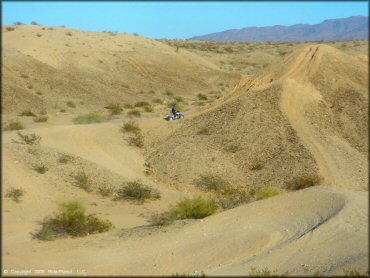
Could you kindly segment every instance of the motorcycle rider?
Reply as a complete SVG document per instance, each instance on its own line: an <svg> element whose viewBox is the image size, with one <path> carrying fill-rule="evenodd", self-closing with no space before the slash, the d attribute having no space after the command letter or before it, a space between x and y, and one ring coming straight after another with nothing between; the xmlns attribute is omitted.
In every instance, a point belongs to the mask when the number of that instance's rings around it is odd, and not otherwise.
<svg viewBox="0 0 370 278"><path fill-rule="evenodd" d="M175 118L176 118L177 114L176 105L175 103L172 107L171 111Z"/></svg>

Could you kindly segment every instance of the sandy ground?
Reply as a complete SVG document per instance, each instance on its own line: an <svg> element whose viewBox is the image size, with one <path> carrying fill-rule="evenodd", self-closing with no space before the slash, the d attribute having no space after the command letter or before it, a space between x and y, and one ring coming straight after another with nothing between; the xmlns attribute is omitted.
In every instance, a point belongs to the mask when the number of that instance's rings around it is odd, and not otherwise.
<svg viewBox="0 0 370 278"><path fill-rule="evenodd" d="M27 193L19 205L5 198L3 205L3 269L53 269L72 270L75 275L84 270L90 275L124 275L145 274L198 273L202 271L210 275L230 275L247 274L252 267L275 269L296 274L319 272L325 274L341 274L345 267L367 271L368 237L368 192L321 186L279 196L239 207L186 225L180 229L170 228L166 231L135 237L121 237L123 229L147 224L142 214L147 210L157 210L182 195L158 184L154 184L163 193L163 199L143 205L119 204L80 191L74 196L85 201L98 203L97 208L89 206L89 212L97 211L115 223L116 229L110 232L79 239L64 239L51 242L40 242L31 239L30 233L37 228L37 221L55 208L55 200L70 198L74 189L56 181L50 183L53 177L42 177L12 157L12 139L18 140L13 131L3 134L4 191L11 185L24 187ZM42 136L42 145L79 156L124 177L147 179L143 172L143 157L137 150L126 145L119 134L120 122L78 126L74 125L35 128L31 130Z"/></svg>

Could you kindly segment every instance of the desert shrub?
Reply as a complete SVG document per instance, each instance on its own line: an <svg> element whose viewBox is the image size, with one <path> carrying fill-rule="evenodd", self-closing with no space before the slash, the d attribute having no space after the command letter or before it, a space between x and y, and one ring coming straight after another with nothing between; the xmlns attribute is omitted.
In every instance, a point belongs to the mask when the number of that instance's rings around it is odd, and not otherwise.
<svg viewBox="0 0 370 278"><path fill-rule="evenodd" d="M368 273L361 273L359 270L355 269L343 269L343 270L345 277L367 277L369 276Z"/></svg>
<svg viewBox="0 0 370 278"><path fill-rule="evenodd" d="M12 120L4 124L4 128L3 126L4 131L6 131L21 130L25 128L23 124L17 120Z"/></svg>
<svg viewBox="0 0 370 278"><path fill-rule="evenodd" d="M34 113L29 109L24 111L23 111L18 115L21 116L25 116L36 117L36 114Z"/></svg>
<svg viewBox="0 0 370 278"><path fill-rule="evenodd" d="M41 37L43 35L39 33L36 34L37 37Z"/></svg>
<svg viewBox="0 0 370 278"><path fill-rule="evenodd" d="M27 79L30 77L26 74L21 73L23 74L19 75L21 76L21 78Z"/></svg>
<svg viewBox="0 0 370 278"><path fill-rule="evenodd" d="M47 110L44 108L38 112L40 113L38 114L43 115L47 115Z"/></svg>
<svg viewBox="0 0 370 278"><path fill-rule="evenodd" d="M88 192L90 192L92 191L91 187L91 183L86 173L82 171L78 171L74 176L75 181L75 185L82 189L83 189Z"/></svg>
<svg viewBox="0 0 370 278"><path fill-rule="evenodd" d="M113 227L112 223L108 220L101 220L93 215L86 215L84 206L80 203L76 201L70 201L70 202L59 204L59 212L54 214L54 216L49 216L45 217L41 224L41 228L38 232L34 234L34 238L41 240L53 240L60 237L70 236L73 237L82 237L90 234L101 233L107 231Z"/></svg>
<svg viewBox="0 0 370 278"><path fill-rule="evenodd" d="M129 144L133 146L135 146L141 148L144 146L144 136L140 133L142 132L138 132L134 133L132 136L131 135L128 139Z"/></svg>
<svg viewBox="0 0 370 278"><path fill-rule="evenodd" d="M13 31L16 29L14 27L8 26L10 27L6 27L6 31Z"/></svg>
<svg viewBox="0 0 370 278"><path fill-rule="evenodd" d="M98 187L98 189L97 193L104 197L112 196L115 190L116 189L112 186L106 185L102 185Z"/></svg>
<svg viewBox="0 0 370 278"><path fill-rule="evenodd" d="M165 211L167 212L160 213L156 213L152 214L148 220L149 224L153 226L163 226L171 224L172 222L176 220L175 217L176 216L169 211Z"/></svg>
<svg viewBox="0 0 370 278"><path fill-rule="evenodd" d="M139 110L133 109L135 110L131 110L128 112L127 113L128 116L141 117L141 112Z"/></svg>
<svg viewBox="0 0 370 278"><path fill-rule="evenodd" d="M200 93L198 94L197 95L198 99L201 100L207 100L208 99L207 95Z"/></svg>
<svg viewBox="0 0 370 278"><path fill-rule="evenodd" d="M19 203L21 201L20 199L24 194L25 193L23 189L21 188L10 188L7 192L5 196L5 197L10 198L17 203Z"/></svg>
<svg viewBox="0 0 370 278"><path fill-rule="evenodd" d="M72 33L71 32L67 32L66 35L68 36L72 36Z"/></svg>
<svg viewBox="0 0 370 278"><path fill-rule="evenodd" d="M150 106L150 104L146 101L140 101L134 104L136 105L133 106L137 107L141 107Z"/></svg>
<svg viewBox="0 0 370 278"><path fill-rule="evenodd" d="M151 225L156 226L162 226L171 224L174 221L180 219L200 219L208 216L213 214L217 209L217 203L212 199L205 198L201 196L190 198L184 198L179 201L175 204L170 206L169 210L158 214L159 213L152 214L148 220Z"/></svg>
<svg viewBox="0 0 370 278"><path fill-rule="evenodd" d="M227 46L229 47L225 47L224 50L229 53L233 53L234 52L232 48L233 47Z"/></svg>
<svg viewBox="0 0 370 278"><path fill-rule="evenodd" d="M202 270L201 273L181 273L175 272L177 273L171 273L171 276L169 277L207 277L205 273Z"/></svg>
<svg viewBox="0 0 370 278"><path fill-rule="evenodd" d="M199 135L210 135L210 131L209 128L205 127L201 128L197 133Z"/></svg>
<svg viewBox="0 0 370 278"><path fill-rule="evenodd" d="M72 161L73 161L73 156L63 153L61 154L60 155L58 159L58 162L64 164L68 163Z"/></svg>
<svg viewBox="0 0 370 278"><path fill-rule="evenodd" d="M241 151L241 149L240 145L231 144L231 145L226 146L225 150L228 152L235 153L239 151L240 149Z"/></svg>
<svg viewBox="0 0 370 278"><path fill-rule="evenodd" d="M48 118L47 116L39 116L35 118L34 121L35 122L47 122Z"/></svg>
<svg viewBox="0 0 370 278"><path fill-rule="evenodd" d="M139 133L141 130L137 124L138 123L136 123L132 121L124 123L123 127L122 128L123 131L128 132L135 133Z"/></svg>
<svg viewBox="0 0 370 278"><path fill-rule="evenodd" d="M184 100L184 98L180 96L176 96L175 99L177 102L183 102Z"/></svg>
<svg viewBox="0 0 370 278"><path fill-rule="evenodd" d="M58 110L62 113L65 113L66 111L66 110L62 108L63 109Z"/></svg>
<svg viewBox="0 0 370 278"><path fill-rule="evenodd" d="M48 27L48 30L52 30L51 31L55 29L52 27Z"/></svg>
<svg viewBox="0 0 370 278"><path fill-rule="evenodd" d="M131 109L135 107L131 104L129 103L127 103L122 106L127 109Z"/></svg>
<svg viewBox="0 0 370 278"><path fill-rule="evenodd" d="M319 176L310 174L303 174L295 177L288 181L286 187L290 190L298 190L314 186L320 183L321 180Z"/></svg>
<svg viewBox="0 0 370 278"><path fill-rule="evenodd" d="M251 192L252 196L257 200L260 200L272 197L281 193L283 191L280 189L275 187L269 186L262 186L252 189Z"/></svg>
<svg viewBox="0 0 370 278"><path fill-rule="evenodd" d="M181 200L174 205L170 207L170 214L174 215L175 219L198 219L206 217L212 215L217 209L217 205L215 200L202 197L203 196L199 196L191 198L185 198Z"/></svg>
<svg viewBox="0 0 370 278"><path fill-rule="evenodd" d="M19 21L17 21L13 23L15 24L13 25L23 25L23 23Z"/></svg>
<svg viewBox="0 0 370 278"><path fill-rule="evenodd" d="M154 110L152 106L145 106L144 109L145 112L153 112L153 110Z"/></svg>
<svg viewBox="0 0 370 278"><path fill-rule="evenodd" d="M41 165L35 165L33 168L35 171L41 174L43 174L47 172L48 171L48 167L43 164L39 164Z"/></svg>
<svg viewBox="0 0 370 278"><path fill-rule="evenodd" d="M34 25L40 25L35 21L31 21L31 23L29 24Z"/></svg>
<svg viewBox="0 0 370 278"><path fill-rule="evenodd" d="M109 118L109 117L101 115L101 114L95 112L91 112L86 114L81 114L73 119L73 120L75 124L85 124L100 123L108 120Z"/></svg>
<svg viewBox="0 0 370 278"><path fill-rule="evenodd" d="M151 94L155 94L155 91L153 90L151 90L147 93Z"/></svg>
<svg viewBox="0 0 370 278"><path fill-rule="evenodd" d="M143 184L143 182L139 180L134 180L136 181L129 182L122 184L121 188L116 192L116 196L115 200L120 200L122 199L143 202L148 199L157 200L155 199L160 199L160 192L157 190L147 185Z"/></svg>
<svg viewBox="0 0 370 278"><path fill-rule="evenodd" d="M260 170L264 167L264 163L260 160L258 159L256 160L251 162L248 167L251 170Z"/></svg>
<svg viewBox="0 0 370 278"><path fill-rule="evenodd" d="M248 203L252 200L251 195L246 191L242 189L235 187L230 187L217 193L216 191L216 199L215 199L218 206L224 210L231 209L240 205Z"/></svg>
<svg viewBox="0 0 370 278"><path fill-rule="evenodd" d="M249 272L249 276L258 277L285 277L289 275L288 271L279 275L278 270L271 270L266 267L262 269L258 269L254 267L253 266Z"/></svg>
<svg viewBox="0 0 370 278"><path fill-rule="evenodd" d="M76 108L76 106L74 102L72 101L68 101L67 100L66 105L72 108Z"/></svg>
<svg viewBox="0 0 370 278"><path fill-rule="evenodd" d="M211 175L202 175L197 179L194 180L195 185L202 190L207 191L217 191L224 190L229 187L230 187L230 183L219 176L209 174Z"/></svg>
<svg viewBox="0 0 370 278"><path fill-rule="evenodd" d="M42 138L34 133L27 135L25 135L18 131L17 133L19 137L20 137L23 142L24 143L28 145L39 145Z"/></svg>
<svg viewBox="0 0 370 278"><path fill-rule="evenodd" d="M118 115L122 113L123 109L120 105L121 104L116 103L114 104L112 103L107 106L105 106L105 108L110 110L111 111L111 115Z"/></svg>
<svg viewBox="0 0 370 278"><path fill-rule="evenodd" d="M138 33L133 33L134 36L138 36Z"/></svg>
<svg viewBox="0 0 370 278"><path fill-rule="evenodd" d="M163 104L163 101L161 99L157 98L156 97L153 101L153 103L162 104Z"/></svg>
<svg viewBox="0 0 370 278"><path fill-rule="evenodd" d="M168 90L166 90L165 95L169 96L173 96L174 95L172 91Z"/></svg>

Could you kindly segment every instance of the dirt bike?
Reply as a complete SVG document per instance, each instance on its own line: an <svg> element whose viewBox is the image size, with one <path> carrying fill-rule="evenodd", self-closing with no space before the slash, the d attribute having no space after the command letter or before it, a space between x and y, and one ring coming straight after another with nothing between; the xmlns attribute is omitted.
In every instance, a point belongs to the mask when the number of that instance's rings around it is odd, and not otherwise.
<svg viewBox="0 0 370 278"><path fill-rule="evenodd" d="M170 121L179 119L183 119L184 117L184 113L180 112L176 112L175 114L172 113L166 116L165 119L165 120Z"/></svg>

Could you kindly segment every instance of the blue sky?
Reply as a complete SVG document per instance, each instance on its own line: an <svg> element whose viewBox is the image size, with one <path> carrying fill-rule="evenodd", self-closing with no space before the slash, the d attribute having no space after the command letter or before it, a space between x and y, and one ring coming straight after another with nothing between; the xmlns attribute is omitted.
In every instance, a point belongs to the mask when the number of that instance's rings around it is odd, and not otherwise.
<svg viewBox="0 0 370 278"><path fill-rule="evenodd" d="M152 38L186 39L196 35L200 35L232 29L253 26L292 25L300 23L311 24L317 24L326 19L342 18L357 15L368 15L368 1L356 2L226 2L110 2L3 2L2 16L4 25L10 25L17 21L29 24L33 20L43 25L52 26L64 25L68 27L92 31L101 31L106 30L140 34Z"/></svg>

